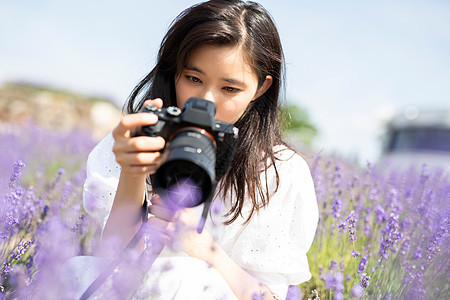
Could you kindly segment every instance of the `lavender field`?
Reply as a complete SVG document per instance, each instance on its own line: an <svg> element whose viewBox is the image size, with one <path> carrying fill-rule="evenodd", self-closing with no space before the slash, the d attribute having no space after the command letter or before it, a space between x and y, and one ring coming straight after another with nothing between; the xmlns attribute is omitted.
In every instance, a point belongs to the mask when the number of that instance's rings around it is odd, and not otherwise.
<svg viewBox="0 0 450 300"><path fill-rule="evenodd" d="M450 180L448 175L439 170L427 168L388 171L388 166L369 165L362 169L332 157L319 156L310 162L319 202L320 218L317 235L308 255L313 279L300 286L301 290L290 289L288 299L449 299L450 250L448 237ZM82 187L85 175L84 167L87 155L95 143L87 132L75 131L61 133L34 126L1 128L0 136L0 299L60 299L59 295L66 292L60 283L60 268L68 258L78 255L91 254L95 246L95 228L81 207Z"/></svg>

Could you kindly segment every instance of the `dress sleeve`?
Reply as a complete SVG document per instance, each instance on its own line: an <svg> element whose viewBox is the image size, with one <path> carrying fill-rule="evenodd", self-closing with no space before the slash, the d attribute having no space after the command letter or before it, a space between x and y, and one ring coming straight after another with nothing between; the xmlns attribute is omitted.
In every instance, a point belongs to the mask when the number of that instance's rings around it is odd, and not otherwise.
<svg viewBox="0 0 450 300"><path fill-rule="evenodd" d="M111 210L117 188L119 180L121 168L119 164L116 162L114 153L112 151L114 140L111 133L110 133L94 147L88 157L86 169L87 175L83 191L83 205L86 212L97 221L101 228L102 233Z"/></svg>
<svg viewBox="0 0 450 300"><path fill-rule="evenodd" d="M276 163L280 178L280 185L270 198L269 205L259 211L250 221L242 231L232 251L232 257L236 262L266 285L277 295L284 299L289 285L299 284L311 278L308 262L306 255L313 241L318 222L318 207L313 183L309 167L302 157L290 150L282 150L281 160ZM270 191L274 191L276 184L275 169L271 166L268 170L268 186Z"/></svg>

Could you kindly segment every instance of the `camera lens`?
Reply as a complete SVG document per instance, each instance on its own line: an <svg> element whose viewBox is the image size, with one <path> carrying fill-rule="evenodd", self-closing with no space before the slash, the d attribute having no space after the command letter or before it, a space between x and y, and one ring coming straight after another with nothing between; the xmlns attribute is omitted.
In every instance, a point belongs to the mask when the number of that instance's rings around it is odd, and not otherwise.
<svg viewBox="0 0 450 300"><path fill-rule="evenodd" d="M168 200L179 206L186 207L194 207L204 202L213 192L213 183L215 179L215 163L216 157L214 140L210 133L203 129L195 127L187 127L179 129L168 142L167 148L165 150L166 157L164 162L159 168L154 177L155 190L162 190Z"/></svg>

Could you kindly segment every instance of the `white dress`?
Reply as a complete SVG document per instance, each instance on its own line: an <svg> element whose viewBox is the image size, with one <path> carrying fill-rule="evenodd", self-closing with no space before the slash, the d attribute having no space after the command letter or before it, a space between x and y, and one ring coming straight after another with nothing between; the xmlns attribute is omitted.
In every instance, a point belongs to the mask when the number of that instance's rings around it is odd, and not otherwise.
<svg viewBox="0 0 450 300"><path fill-rule="evenodd" d="M224 199L221 206L214 206L216 212L208 216L205 228L232 259L245 270L271 289L280 299L284 299L289 285L296 285L311 279L306 254L310 247L314 237L318 221L318 208L312 178L307 164L301 156L282 146L277 146L275 150L280 150L276 164L280 178L280 184L277 191L271 196L269 205L255 214L247 224L243 225L246 219L245 212L251 209L250 203L244 204L244 217L240 217L230 225L225 226L222 221L226 220L222 215L229 210L230 199ZM170 253L164 249L146 276L146 284L154 284L157 277L160 295L159 299L236 299L220 274L202 261L188 256L184 253ZM90 153L87 164L87 177L84 188L83 203L86 211L104 228L110 212L119 180L120 168L112 151L114 141L110 133ZM101 268L94 258L81 257L72 261L71 266L76 269L83 270L84 276L75 278L81 288L86 288ZM276 184L274 167L268 169L268 187L272 192ZM168 261L171 265L170 270L161 271ZM262 176L263 186L265 186L264 176ZM199 215L202 208L197 207ZM216 195L215 201L220 201ZM222 210L217 212L217 207Z"/></svg>

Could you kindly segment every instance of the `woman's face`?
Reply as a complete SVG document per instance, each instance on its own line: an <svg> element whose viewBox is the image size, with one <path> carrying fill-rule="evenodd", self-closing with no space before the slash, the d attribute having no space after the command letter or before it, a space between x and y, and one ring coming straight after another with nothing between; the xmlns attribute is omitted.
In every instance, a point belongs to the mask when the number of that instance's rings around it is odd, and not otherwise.
<svg viewBox="0 0 450 300"><path fill-rule="evenodd" d="M203 45L198 47L190 54L185 67L175 78L176 95L178 107L182 108L187 99L191 97L199 97L215 103L217 108L215 119L234 124L244 112L250 102L256 99L265 92L272 82L269 75L262 87L258 90L258 81L256 75L245 61L241 49L236 47L226 46ZM270 82L267 87L268 80Z"/></svg>

